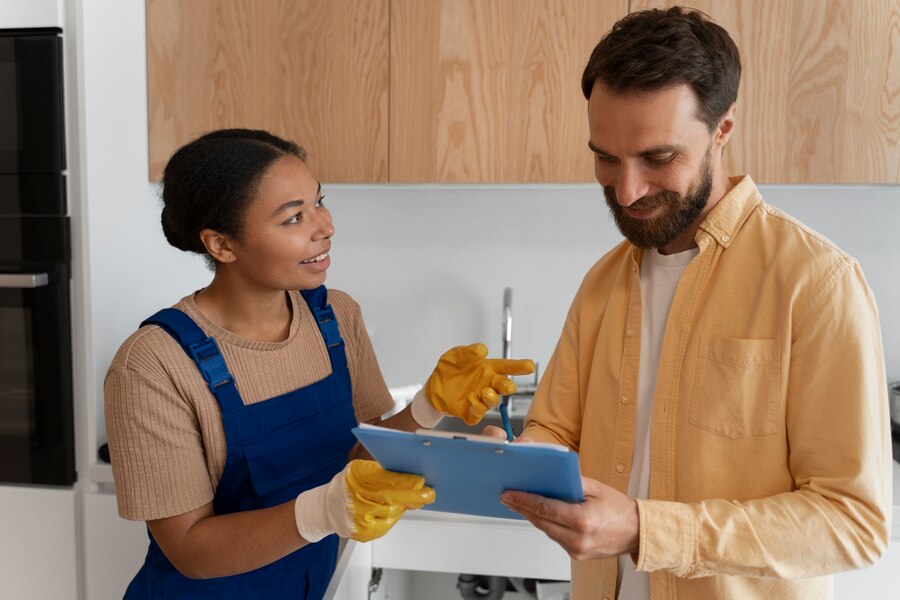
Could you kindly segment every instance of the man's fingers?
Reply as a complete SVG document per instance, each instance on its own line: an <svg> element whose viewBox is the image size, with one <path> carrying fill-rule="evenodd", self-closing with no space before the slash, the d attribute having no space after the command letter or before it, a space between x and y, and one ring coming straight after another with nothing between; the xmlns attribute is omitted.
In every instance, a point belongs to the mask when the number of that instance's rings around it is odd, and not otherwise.
<svg viewBox="0 0 900 600"><path fill-rule="evenodd" d="M482 429L481 435L497 438L500 440L503 440L507 439L507 435L505 431L501 428L494 425L487 425Z"/></svg>
<svg viewBox="0 0 900 600"><path fill-rule="evenodd" d="M561 546L574 558L579 559L586 558L579 546L578 541L583 533L574 524L581 506L522 492L505 491L501 497L501 501L509 508L519 513L536 527L544 532Z"/></svg>
<svg viewBox="0 0 900 600"><path fill-rule="evenodd" d="M501 501L510 508L523 514L530 513L539 519L558 523L562 523L559 505L569 506L567 503L560 501L525 492L506 490L501 496Z"/></svg>
<svg viewBox="0 0 900 600"><path fill-rule="evenodd" d="M524 518L530 522L537 528L541 530L571 555L572 551L573 530L568 527L552 521L542 518L536 514L524 509L517 509L509 505L510 509L520 513Z"/></svg>

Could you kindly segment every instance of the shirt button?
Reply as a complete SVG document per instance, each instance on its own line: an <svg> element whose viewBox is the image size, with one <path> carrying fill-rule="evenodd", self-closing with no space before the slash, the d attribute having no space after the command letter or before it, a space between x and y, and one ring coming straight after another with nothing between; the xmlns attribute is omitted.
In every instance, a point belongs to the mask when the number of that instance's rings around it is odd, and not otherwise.
<svg viewBox="0 0 900 600"><path fill-rule="evenodd" d="M627 405L629 401L627 395L623 394L621 398L621 402L623 405Z"/></svg>
<svg viewBox="0 0 900 600"><path fill-rule="evenodd" d="M726 233L726 235L722 235L721 238L722 242L727 242L731 239L730 238Z"/></svg>
<svg viewBox="0 0 900 600"><path fill-rule="evenodd" d="M633 336L633 330L629 328L630 329L626 329L625 335L630 338L631 337Z"/></svg>
<svg viewBox="0 0 900 600"><path fill-rule="evenodd" d="M618 473L623 473L625 469L624 465L620 463L616 464L615 468Z"/></svg>

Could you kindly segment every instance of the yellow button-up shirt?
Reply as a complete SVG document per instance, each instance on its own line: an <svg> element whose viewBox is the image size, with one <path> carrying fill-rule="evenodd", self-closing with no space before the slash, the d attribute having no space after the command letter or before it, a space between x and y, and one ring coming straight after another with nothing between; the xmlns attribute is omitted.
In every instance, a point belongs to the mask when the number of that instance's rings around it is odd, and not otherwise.
<svg viewBox="0 0 900 600"><path fill-rule="evenodd" d="M732 178L733 188L709 213L694 236L700 250L681 276L669 313L661 353L652 410L649 500L639 500L640 549L635 568L651 572L652 599L779 598L821 600L832 596L831 573L870 565L885 551L890 533L891 459L886 377L877 307L857 262L829 241L764 202L749 176ZM582 473L625 492L631 473L641 336L640 249L625 241L592 266L574 299L564 329L532 404L524 434L535 440L561 443L580 453ZM617 560L573 561L573 600L615 597Z"/></svg>

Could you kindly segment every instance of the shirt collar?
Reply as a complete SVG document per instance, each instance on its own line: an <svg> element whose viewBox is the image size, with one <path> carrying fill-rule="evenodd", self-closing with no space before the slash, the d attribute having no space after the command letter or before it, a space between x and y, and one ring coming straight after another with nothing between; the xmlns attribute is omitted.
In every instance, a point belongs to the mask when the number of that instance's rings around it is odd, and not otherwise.
<svg viewBox="0 0 900 600"><path fill-rule="evenodd" d="M730 245L746 220L762 199L757 187L749 175L739 175L728 178L733 187L717 204L700 224L695 240L699 243L703 231L719 244L726 248Z"/></svg>

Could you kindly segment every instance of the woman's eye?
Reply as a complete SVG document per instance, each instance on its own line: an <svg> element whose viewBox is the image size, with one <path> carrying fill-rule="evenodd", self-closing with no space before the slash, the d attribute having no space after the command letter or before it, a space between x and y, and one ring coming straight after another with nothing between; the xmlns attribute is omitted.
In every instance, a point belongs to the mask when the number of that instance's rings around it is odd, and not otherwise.
<svg viewBox="0 0 900 600"><path fill-rule="evenodd" d="M325 195L323 195L319 197L315 205L315 207L319 207L324 206L324 203Z"/></svg>
<svg viewBox="0 0 900 600"><path fill-rule="evenodd" d="M302 219L302 213L297 213L289 218L285 223L288 224L295 224L299 223Z"/></svg>

